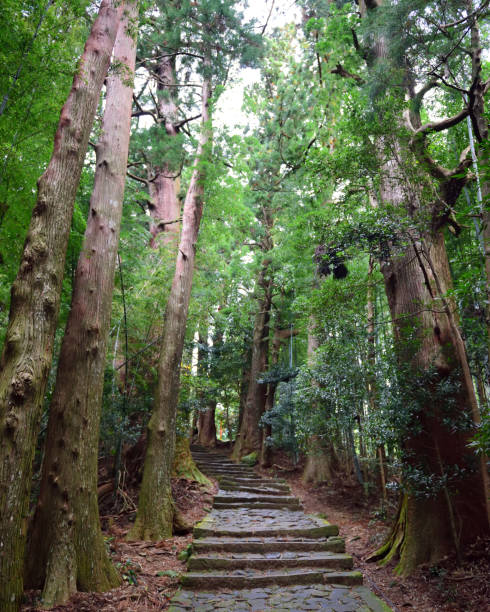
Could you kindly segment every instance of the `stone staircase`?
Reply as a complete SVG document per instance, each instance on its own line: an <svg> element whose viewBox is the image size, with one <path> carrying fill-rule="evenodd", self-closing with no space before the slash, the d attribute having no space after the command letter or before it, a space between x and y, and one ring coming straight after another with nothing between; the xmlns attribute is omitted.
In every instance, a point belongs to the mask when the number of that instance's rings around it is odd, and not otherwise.
<svg viewBox="0 0 490 612"><path fill-rule="evenodd" d="M338 527L318 517L305 515L299 499L293 496L287 483L279 479L262 478L250 467L233 463L222 454L193 447L193 456L201 471L219 481L219 493L214 497L213 510L194 529L193 553L188 562L188 571L181 579L183 588L172 601L170 611L191 610L201 611L223 609L236 611L245 610L332 610L344 612L351 610L378 611L390 609L362 585L362 573L353 570L353 558L345 552L345 542L338 535Z"/></svg>

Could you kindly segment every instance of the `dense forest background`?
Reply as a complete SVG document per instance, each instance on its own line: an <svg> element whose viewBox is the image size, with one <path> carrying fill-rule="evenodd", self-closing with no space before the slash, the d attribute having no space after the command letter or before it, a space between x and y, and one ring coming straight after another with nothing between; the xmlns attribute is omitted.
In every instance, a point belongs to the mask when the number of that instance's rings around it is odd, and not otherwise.
<svg viewBox="0 0 490 612"><path fill-rule="evenodd" d="M486 458L490 450L490 253L488 131L487 0L379 1L299 0L292 4L270 1L260 7L230 0L111 1L3 1L0 22L0 342L3 346L0 380L0 609L18 611L24 585L42 589L46 603L64 602L77 590L106 590L120 582L102 541L97 504L101 474L115 512L126 506L128 480L139 492L138 511L129 536L138 540L167 538L180 525L172 498L171 477L193 470L188 441L211 447L228 443L236 460L246 457L267 469L284 458L304 471L304 481L315 485L341 478L354 479L383 515L388 512L394 529L372 558L386 563L395 558L401 575L451 554L460 562L468 546L488 534L489 504ZM142 460L133 473L131 460L139 452Z"/></svg>

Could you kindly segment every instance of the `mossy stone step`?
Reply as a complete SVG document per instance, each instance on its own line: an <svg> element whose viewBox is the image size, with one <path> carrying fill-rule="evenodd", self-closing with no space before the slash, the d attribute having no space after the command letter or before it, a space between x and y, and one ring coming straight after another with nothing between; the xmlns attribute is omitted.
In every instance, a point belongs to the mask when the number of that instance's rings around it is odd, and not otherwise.
<svg viewBox="0 0 490 612"><path fill-rule="evenodd" d="M194 527L193 532L195 538L202 538L211 536L216 537L227 537L227 536L244 538L251 537L268 537L272 536L283 537L295 537L320 538L338 535L339 530L337 526L328 524L317 526L298 528L288 528L272 527L265 529L222 529L209 525L208 527L203 521Z"/></svg>
<svg viewBox="0 0 490 612"><path fill-rule="evenodd" d="M288 539L282 540L275 538L263 538L259 540L228 539L208 538L194 541L192 545L193 549L196 553L222 552L239 553L259 553L264 554L270 552L296 551L305 552L311 551L316 552L326 551L342 553L345 552L345 543L344 539L337 536L333 536L323 539L315 539L311 540L305 539Z"/></svg>
<svg viewBox="0 0 490 612"><path fill-rule="evenodd" d="M283 585L320 584L361 585L363 580L361 573L356 571L333 571L310 568L290 570L284 570L264 573L258 570L236 570L228 572L189 572L181 576L181 584L188 588L212 590L216 589L239 588L255 588L267 585Z"/></svg>
<svg viewBox="0 0 490 612"><path fill-rule="evenodd" d="M227 557L193 555L188 562L188 571L251 569L263 570L283 568L317 567L325 569L353 569L353 560L351 555L325 552L317 553L312 552L304 553L278 553L267 553L263 555Z"/></svg>

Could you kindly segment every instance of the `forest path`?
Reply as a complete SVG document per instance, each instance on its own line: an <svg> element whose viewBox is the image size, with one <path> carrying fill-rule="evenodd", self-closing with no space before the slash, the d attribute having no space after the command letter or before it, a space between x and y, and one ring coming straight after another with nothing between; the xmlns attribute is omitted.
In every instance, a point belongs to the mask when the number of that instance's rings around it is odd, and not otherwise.
<svg viewBox="0 0 490 612"><path fill-rule="evenodd" d="M214 499L213 510L194 529L193 553L188 562L188 572L182 576L182 588L172 600L169 611L197 610L203 612L218 610L238 612L325 610L336 612L387 612L392 610L362 584L362 573L352 570L352 556L345 554L345 541L338 536L338 527L318 517L305 515L298 498L291 496L289 486L283 480L262 478L250 467L232 462L222 454L194 447L193 456L200 469L206 474L218 480L220 488Z"/></svg>

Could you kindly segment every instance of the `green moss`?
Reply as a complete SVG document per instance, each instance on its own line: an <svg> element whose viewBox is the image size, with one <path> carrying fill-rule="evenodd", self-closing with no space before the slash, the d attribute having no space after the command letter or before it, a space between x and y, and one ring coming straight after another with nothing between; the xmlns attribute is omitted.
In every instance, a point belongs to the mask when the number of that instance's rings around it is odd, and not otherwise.
<svg viewBox="0 0 490 612"><path fill-rule="evenodd" d="M243 457L242 457L240 461L246 465L251 466L255 466L258 462L258 455L257 451L255 451L251 453Z"/></svg>
<svg viewBox="0 0 490 612"><path fill-rule="evenodd" d="M188 438L184 437L177 437L176 442L174 460L172 473L172 477L177 478L181 478L198 482L199 483L210 487L212 484L210 480L198 469L192 457L190 450L190 446Z"/></svg>

